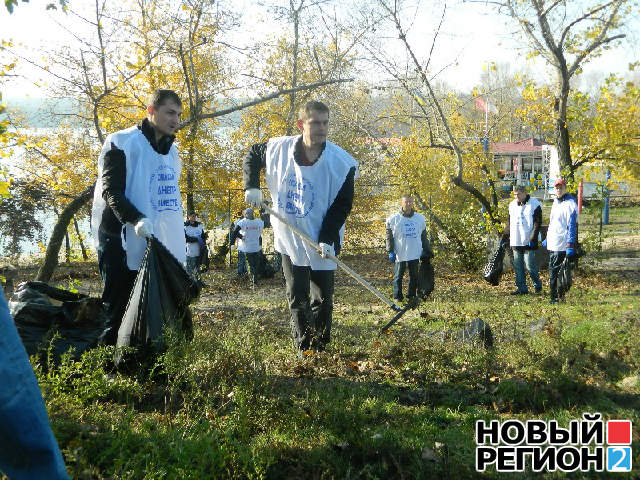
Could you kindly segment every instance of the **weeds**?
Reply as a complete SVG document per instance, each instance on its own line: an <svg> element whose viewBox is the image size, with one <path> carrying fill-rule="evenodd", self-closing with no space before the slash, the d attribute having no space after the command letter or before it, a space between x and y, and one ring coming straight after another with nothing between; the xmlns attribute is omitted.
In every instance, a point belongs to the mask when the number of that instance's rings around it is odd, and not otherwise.
<svg viewBox="0 0 640 480"><path fill-rule="evenodd" d="M333 335L328 351L299 360L293 355L283 289L278 277L247 293L232 273L212 272L204 281L213 286L194 307L195 338L190 342L168 336L165 350L148 369L129 375L111 372L112 348L100 348L87 352L76 363L66 356L59 367L46 369L33 360L55 431L73 478L249 478L264 479L315 478L329 479L400 478L474 478L474 424L477 419L531 418L556 419L563 425L585 412L601 412L605 418L630 418L634 423L634 449L637 453L638 383L630 381L640 368L640 322L637 281L616 275L579 273L566 303L549 307L544 297L532 295L516 299L507 295L513 279L507 276L499 287L485 286L475 275L453 274L440 263L435 293L415 311L410 311L388 335L377 336L389 313L347 278L338 274ZM478 317L490 324L496 341L493 349L457 342L451 333ZM372 258L356 262L356 269L380 279L379 287L390 292L391 269ZM532 335L533 323L541 325Z"/></svg>

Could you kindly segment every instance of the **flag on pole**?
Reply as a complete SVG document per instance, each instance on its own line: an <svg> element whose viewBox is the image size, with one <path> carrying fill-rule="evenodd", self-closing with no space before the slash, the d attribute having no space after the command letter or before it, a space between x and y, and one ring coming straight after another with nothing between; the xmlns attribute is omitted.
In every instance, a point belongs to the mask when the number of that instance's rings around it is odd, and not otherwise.
<svg viewBox="0 0 640 480"><path fill-rule="evenodd" d="M478 95L475 99L475 108L482 111L486 113L490 113L497 114L498 110L496 106L490 102L489 102L482 97Z"/></svg>

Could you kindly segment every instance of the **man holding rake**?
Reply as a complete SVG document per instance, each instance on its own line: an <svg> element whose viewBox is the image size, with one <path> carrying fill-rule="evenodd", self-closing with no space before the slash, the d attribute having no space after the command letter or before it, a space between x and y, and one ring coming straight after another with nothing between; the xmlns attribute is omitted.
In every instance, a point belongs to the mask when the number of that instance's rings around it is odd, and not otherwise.
<svg viewBox="0 0 640 480"><path fill-rule="evenodd" d="M309 348L321 352L329 342L332 321L335 263L326 256L339 254L343 238L345 221L352 208L354 184L358 166L354 158L340 147L328 141L329 109L323 102L309 101L300 110L297 123L302 135L272 138L266 143L253 145L245 157L243 167L245 199L252 206L259 207L263 200L260 188L260 170L265 169L266 183L273 201L273 209L283 218L317 242L321 249L320 253L294 233L276 217L272 218L275 250L281 254L291 321L294 345L300 355Z"/></svg>

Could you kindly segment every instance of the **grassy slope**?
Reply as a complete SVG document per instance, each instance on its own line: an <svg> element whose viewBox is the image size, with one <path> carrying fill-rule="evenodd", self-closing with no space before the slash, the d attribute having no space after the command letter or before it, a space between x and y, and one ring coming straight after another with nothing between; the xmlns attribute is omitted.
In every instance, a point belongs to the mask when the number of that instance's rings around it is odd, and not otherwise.
<svg viewBox="0 0 640 480"><path fill-rule="evenodd" d="M229 272L207 273L208 288L194 308L197 335L191 345L174 341L166 355L149 371L132 377L105 373L110 350L96 349L78 363L68 363L53 373L38 372L54 428L74 478L474 478L474 422L481 418L556 419L563 425L587 412L601 412L604 417L634 420L634 466L638 466L639 383L620 382L640 370L640 291L638 271L610 271L601 263L597 274L585 268L578 272L566 303L551 307L542 296L510 297L514 276L507 274L499 287L490 287L475 275L453 273L440 256L436 265L437 281L433 297L405 316L391 334L378 337L378 330L393 313L340 272L336 293L333 338L328 351L299 360L293 355L283 287L278 277L250 291ZM489 323L497 340L492 351L447 339L445 334L478 317ZM344 259L390 296L392 268L378 255ZM539 319L547 320L544 331L530 335L530 326ZM574 478L603 478L595 474L576 474Z"/></svg>

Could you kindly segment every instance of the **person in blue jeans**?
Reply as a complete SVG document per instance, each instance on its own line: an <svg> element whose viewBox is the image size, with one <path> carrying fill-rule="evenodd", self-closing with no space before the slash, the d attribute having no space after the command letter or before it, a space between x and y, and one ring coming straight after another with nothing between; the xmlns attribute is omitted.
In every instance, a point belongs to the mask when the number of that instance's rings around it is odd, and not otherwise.
<svg viewBox="0 0 640 480"><path fill-rule="evenodd" d="M404 298L402 287L402 282L405 271L409 270L409 278L407 296L409 302L415 304L417 300L418 275L420 258L427 256L432 259L433 255L426 234L426 221L423 215L414 211L414 202L412 195L405 195L401 198L400 211L390 216L386 221L386 245L389 261L394 263L393 299L401 302Z"/></svg>
<svg viewBox="0 0 640 480"><path fill-rule="evenodd" d="M514 188L514 199L510 202L504 234L501 243L510 245L513 253L513 264L517 289L510 295L520 295L529 293L526 280L525 267L534 286L535 293L541 293L542 285L539 275L538 267L535 257L535 253L538 247L538 237L542 221L542 207L540 202L528 194L524 186L519 185Z"/></svg>
<svg viewBox="0 0 640 480"><path fill-rule="evenodd" d="M68 479L64 462L51 428L43 399L25 349L16 329L1 287L0 288L0 474L4 474L12 480L36 480L45 479L49 480Z"/></svg>

